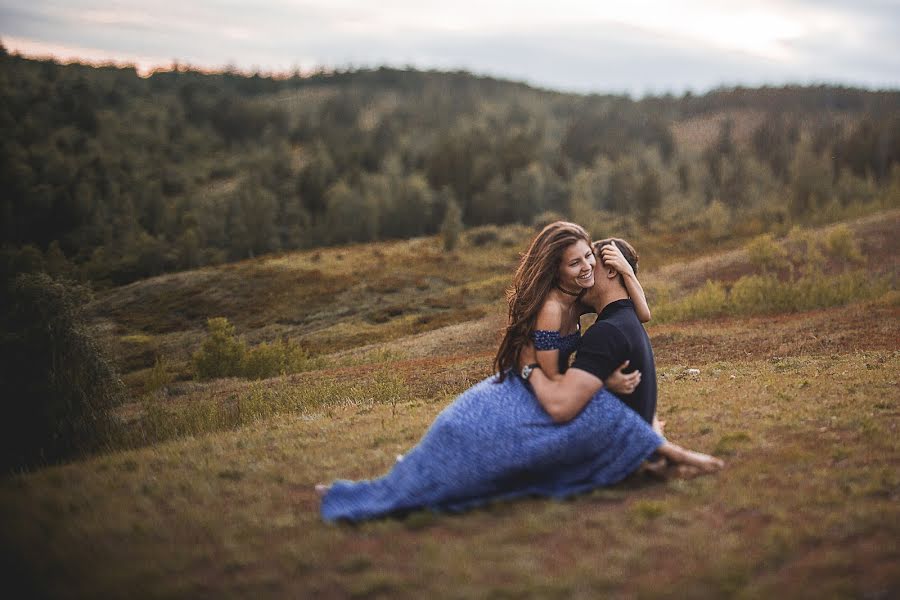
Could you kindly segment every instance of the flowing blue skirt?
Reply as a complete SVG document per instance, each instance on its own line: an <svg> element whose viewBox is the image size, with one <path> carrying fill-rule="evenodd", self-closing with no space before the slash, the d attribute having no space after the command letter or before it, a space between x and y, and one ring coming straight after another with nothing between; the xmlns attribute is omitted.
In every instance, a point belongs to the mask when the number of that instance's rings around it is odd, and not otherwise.
<svg viewBox="0 0 900 600"><path fill-rule="evenodd" d="M640 416L604 389L596 394L577 417L566 423L556 424L540 405L527 384L514 374L499 383L493 375L464 392L440 413L422 439L384 476L377 479L356 482L339 480L333 483L321 503L321 517L327 521L345 520L358 521L423 508L439 511L457 512L495 500L534 495L561 498L618 482L637 469L664 441Z"/></svg>

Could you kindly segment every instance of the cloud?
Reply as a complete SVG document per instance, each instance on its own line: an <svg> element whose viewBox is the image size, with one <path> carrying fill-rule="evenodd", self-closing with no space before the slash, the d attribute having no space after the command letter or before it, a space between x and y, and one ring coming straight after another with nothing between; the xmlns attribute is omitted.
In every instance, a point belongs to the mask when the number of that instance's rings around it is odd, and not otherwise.
<svg viewBox="0 0 900 600"><path fill-rule="evenodd" d="M104 58L166 65L175 60L213 69L231 63L241 68L283 71L293 67L338 66L413 65L422 68L463 68L479 73L524 80L540 86L579 91L626 91L631 93L701 91L720 85L830 82L890 88L900 85L900 42L897 35L900 8L895 3L866 0L856 3L833 0L763 0L753 4L688 0L676 4L636 0L628 5L565 0L550 4L533 0L438 3L385 0L379 3L339 0L327 2L267 0L256 3L211 0L142 2L135 0L121 2L32 0L27 6L0 0L0 34L10 49L29 53L41 48L75 52L69 57Z"/></svg>

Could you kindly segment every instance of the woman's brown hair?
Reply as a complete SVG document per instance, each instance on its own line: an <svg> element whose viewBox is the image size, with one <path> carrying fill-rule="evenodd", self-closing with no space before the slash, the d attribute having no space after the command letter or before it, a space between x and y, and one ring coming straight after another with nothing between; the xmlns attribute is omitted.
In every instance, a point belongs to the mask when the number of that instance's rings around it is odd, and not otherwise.
<svg viewBox="0 0 900 600"><path fill-rule="evenodd" d="M499 375L498 383L504 381L507 369L516 368L521 350L528 344L536 322L538 313L551 290L558 282L559 267L564 251L572 244L582 241L590 245L590 237L581 226L570 222L558 221L546 226L532 241L528 249L521 259L515 275L512 287L507 290L508 314L508 323L493 364L494 369Z"/></svg>

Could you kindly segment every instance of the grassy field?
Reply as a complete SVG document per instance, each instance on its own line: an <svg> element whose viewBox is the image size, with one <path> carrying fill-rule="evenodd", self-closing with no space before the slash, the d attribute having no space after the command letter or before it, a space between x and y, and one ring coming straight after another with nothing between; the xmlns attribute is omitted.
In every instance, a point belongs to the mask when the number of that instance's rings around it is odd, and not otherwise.
<svg viewBox="0 0 900 600"><path fill-rule="evenodd" d="M457 393L487 375L503 315L502 294L527 231L501 230L496 241L446 254L430 239L341 248L258 259L227 267L166 276L116 289L98 298L90 310L122 367L133 398L117 411L122 427L120 446L104 454L0 481L3 560L35 595L57 597L467 597L888 598L900 595L900 389L900 308L897 285L899 211L848 223L866 260L845 265L839 256L825 256L820 266L823 278L860 268L887 286L842 303L809 310L738 314L699 320L687 314L649 327L658 363L660 413L674 442L723 456L728 467L716 476L667 483L636 476L617 486L561 502L538 499L496 504L460 516L418 514L354 526L322 524L312 484L337 478L377 477L419 439L434 417ZM192 380L190 356L202 342L205 318L226 315L250 344L286 336L301 342L321 359L315 369L260 381L233 378L201 382ZM712 278L726 286L755 271L750 254L740 246L712 248L690 261L647 244L644 279L660 305L690 296ZM155 358L165 357L166 378L151 386ZM778 241L796 255L797 237Z"/></svg>

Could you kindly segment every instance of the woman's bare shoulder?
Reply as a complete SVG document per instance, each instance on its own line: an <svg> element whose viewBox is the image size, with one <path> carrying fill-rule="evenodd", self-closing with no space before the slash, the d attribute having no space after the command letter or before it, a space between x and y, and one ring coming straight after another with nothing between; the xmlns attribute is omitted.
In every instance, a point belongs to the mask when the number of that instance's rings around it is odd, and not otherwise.
<svg viewBox="0 0 900 600"><path fill-rule="evenodd" d="M563 317L563 307L559 302L551 298L547 298L541 307L538 313L536 323L536 329L541 330L554 331L558 331L562 325Z"/></svg>

